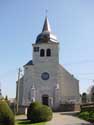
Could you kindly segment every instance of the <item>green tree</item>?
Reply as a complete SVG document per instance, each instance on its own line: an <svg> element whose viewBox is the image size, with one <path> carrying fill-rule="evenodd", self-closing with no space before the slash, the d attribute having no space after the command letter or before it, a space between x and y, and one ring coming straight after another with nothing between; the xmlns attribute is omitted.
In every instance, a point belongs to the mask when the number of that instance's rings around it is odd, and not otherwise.
<svg viewBox="0 0 94 125"><path fill-rule="evenodd" d="M13 112L11 110L5 100L0 100L0 125L14 125L15 123Z"/></svg>
<svg viewBox="0 0 94 125"><path fill-rule="evenodd" d="M86 103L87 101L87 95L84 91L84 93L82 93L82 98L81 96L82 100L82 103Z"/></svg>
<svg viewBox="0 0 94 125"><path fill-rule="evenodd" d="M10 102L7 95L5 96L5 100L9 106Z"/></svg>

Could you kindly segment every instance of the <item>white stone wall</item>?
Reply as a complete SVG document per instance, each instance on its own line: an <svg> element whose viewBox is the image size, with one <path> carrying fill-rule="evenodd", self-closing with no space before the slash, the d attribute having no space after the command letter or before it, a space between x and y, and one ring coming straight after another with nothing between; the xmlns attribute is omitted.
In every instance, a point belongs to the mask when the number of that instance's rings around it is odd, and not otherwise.
<svg viewBox="0 0 94 125"><path fill-rule="evenodd" d="M37 95L37 99L41 101L41 99L42 95L46 94L50 97L53 97L54 93L54 89L57 83L57 73L58 69L57 71L58 67L58 64L54 64L49 62L42 64L36 64L34 67L35 71L35 75L34 79L35 87L36 87L38 92ZM41 75L44 71L45 72L49 73L49 79L47 80L43 80L41 77Z"/></svg>
<svg viewBox="0 0 94 125"><path fill-rule="evenodd" d="M30 98L31 94L31 87L32 87L34 82L33 77L33 71L34 73L33 67L34 69L33 65L28 65L30 66L25 66L24 69L24 79L23 80L24 84L22 85L24 85L23 92L23 98L22 105L29 105L31 102L31 96Z"/></svg>
<svg viewBox="0 0 94 125"><path fill-rule="evenodd" d="M42 95L47 94L49 97L54 98L53 95L54 97L54 89L57 83L57 74L59 61L58 52L58 43L53 43L49 44L33 44L33 47L37 47L36 46L40 48L41 49L47 50L49 47L51 50L51 55L52 56L48 57L45 55L44 57L40 57L40 52L33 52L33 61L34 65L30 66L25 66L24 69L25 67L24 74L24 87L23 100L23 104L27 104L30 103L31 100L29 98L30 90L32 89L30 89L33 84L34 84L34 85L36 89L36 100L41 101L42 101ZM44 80L41 78L41 74L44 72L48 72L49 74L49 78L48 80Z"/></svg>
<svg viewBox="0 0 94 125"><path fill-rule="evenodd" d="M57 70L59 62L59 56L58 51L59 53L58 43L52 43L54 42L45 44L44 43L38 44L33 44L33 47L39 47L39 52L34 52L33 50L33 56L34 70L35 68L34 73L34 82L37 89L37 95L36 93L37 97L36 96L37 100L42 101L42 95L46 94L50 97L51 97L53 101L55 100L53 98L54 94L54 87L56 86L57 82L57 71L59 70ZM41 74L44 72L48 72L50 77L49 80L44 80L41 78ZM49 57L46 56L46 50L50 48L51 50L51 56ZM40 50L43 49L45 50L45 55L44 57L40 57ZM52 102L54 103L56 102Z"/></svg>
<svg viewBox="0 0 94 125"><path fill-rule="evenodd" d="M58 49L59 46L58 45L60 44L56 43L48 43L44 44L46 43L43 43L39 44L34 44L32 45L34 49L34 47L39 47L39 52L34 52L33 50L33 63L36 64L48 62L55 63L59 63L59 47ZM47 57L46 54L45 52L45 56L44 57L40 57L40 50L43 49L46 51L49 47L51 50L51 57Z"/></svg>
<svg viewBox="0 0 94 125"><path fill-rule="evenodd" d="M61 65L49 62L45 63L41 63L34 65L25 67L24 80L24 103L22 104L27 104L28 106L31 101L31 98L29 97L31 92L31 86L32 88L33 84L36 89L36 100L41 102L42 100L42 95L46 95L45 94L49 96L49 98L52 98L53 102L53 104L56 108L62 101L62 103L70 101L77 103L79 102L79 81L74 78L73 75L72 75L64 69ZM48 72L50 76L49 80L42 80L41 75L44 72ZM57 84L59 85L59 88L57 89L55 89Z"/></svg>
<svg viewBox="0 0 94 125"><path fill-rule="evenodd" d="M22 104L24 105L28 105L30 104L32 99L31 94L32 96L31 88L34 84L35 90L35 99L38 101L42 102L42 95L48 95L50 100L51 100L51 106L58 107L59 104L62 103L70 101L75 101L75 103L78 103L79 101L79 81L72 76L74 75L72 75L67 71L60 65L59 64L59 48L58 43L48 43L46 44L43 43L39 44L33 44L33 47L39 47L39 51L41 49L47 50L49 47L51 50L51 57L43 56L45 57L40 57L40 52L34 52L33 50L33 64L35 65L27 65L24 67L24 71L23 88L23 99ZM49 73L49 79L47 80L43 80L41 77L41 75L44 71L45 72ZM57 90L56 87L58 84L59 88ZM50 102L49 103L50 105Z"/></svg>
<svg viewBox="0 0 94 125"><path fill-rule="evenodd" d="M71 74L60 65L59 66L59 73L58 82L59 80L61 90L60 91L61 95L60 93L61 97L61 101L64 102L64 101L67 102L71 102L69 101L73 102L78 103L80 99L79 92L79 81L75 78L73 78L75 77Z"/></svg>

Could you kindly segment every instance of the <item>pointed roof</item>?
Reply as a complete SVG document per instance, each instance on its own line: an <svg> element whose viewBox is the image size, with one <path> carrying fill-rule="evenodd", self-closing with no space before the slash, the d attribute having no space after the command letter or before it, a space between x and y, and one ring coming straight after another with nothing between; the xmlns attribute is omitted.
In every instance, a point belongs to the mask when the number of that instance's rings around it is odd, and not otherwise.
<svg viewBox="0 0 94 125"><path fill-rule="evenodd" d="M47 17L46 15L43 27L42 32L47 31L47 32L51 32L51 30L48 18Z"/></svg>
<svg viewBox="0 0 94 125"><path fill-rule="evenodd" d="M36 44L42 43L46 43L57 42L57 38L56 37L51 31L51 30L48 18L47 17L46 15L45 19L42 31L37 37L36 40Z"/></svg>

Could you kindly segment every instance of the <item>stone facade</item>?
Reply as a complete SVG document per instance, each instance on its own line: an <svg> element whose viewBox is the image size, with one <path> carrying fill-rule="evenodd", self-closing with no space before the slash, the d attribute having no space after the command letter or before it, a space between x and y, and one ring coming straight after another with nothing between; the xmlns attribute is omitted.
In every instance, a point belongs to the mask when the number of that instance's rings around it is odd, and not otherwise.
<svg viewBox="0 0 94 125"><path fill-rule="evenodd" d="M32 44L33 50L32 55L33 53L33 61L29 61L25 66L24 64L24 75L22 79L20 79L20 82L17 82L17 91L17 96L19 105L26 106L27 106L33 101L39 101L43 103L48 105L54 109L56 109L58 108L60 104L69 103L79 104L79 99L80 101L79 94L79 81L62 66L59 63L59 44L56 38L51 32L49 27L49 23L47 18L46 17L42 33L38 35L37 39L35 44ZM18 84L18 83L20 83L19 87ZM18 91L19 89L19 93Z"/></svg>

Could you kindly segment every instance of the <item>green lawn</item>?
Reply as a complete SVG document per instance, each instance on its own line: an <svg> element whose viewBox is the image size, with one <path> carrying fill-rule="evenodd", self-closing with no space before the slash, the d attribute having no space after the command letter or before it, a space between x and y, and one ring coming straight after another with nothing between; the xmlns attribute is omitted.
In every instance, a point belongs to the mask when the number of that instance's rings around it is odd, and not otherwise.
<svg viewBox="0 0 94 125"><path fill-rule="evenodd" d="M16 125L45 125L45 122L37 123L32 123L28 120L19 120L21 121L16 121Z"/></svg>

